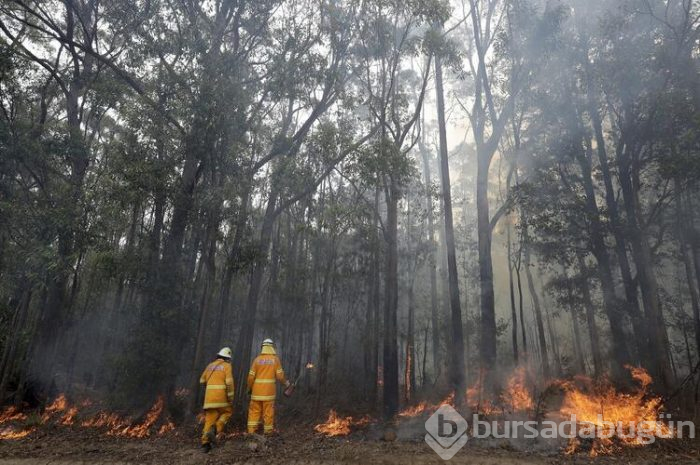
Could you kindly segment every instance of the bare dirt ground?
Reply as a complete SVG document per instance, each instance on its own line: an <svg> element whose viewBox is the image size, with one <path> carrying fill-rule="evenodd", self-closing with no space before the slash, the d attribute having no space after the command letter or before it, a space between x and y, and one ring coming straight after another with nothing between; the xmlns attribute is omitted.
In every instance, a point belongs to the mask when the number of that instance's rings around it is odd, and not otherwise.
<svg viewBox="0 0 700 465"><path fill-rule="evenodd" d="M403 438L390 442L382 440L377 431L370 429L341 438L322 437L305 425L284 429L279 437L264 441L252 441L240 434L232 433L209 454L205 454L199 449L197 430L182 428L163 437L136 439L113 437L92 429L44 426L22 440L0 440L0 465L132 464L136 465L157 464L298 464L302 465L349 464L421 465L445 463L419 437ZM505 465L586 464L590 463L644 465L669 464L679 465L700 464L700 443L674 440L639 448L627 448L616 455L592 458L585 452L568 457L558 448L532 444L521 445L516 448L508 444L470 442L448 463L478 465Z"/></svg>

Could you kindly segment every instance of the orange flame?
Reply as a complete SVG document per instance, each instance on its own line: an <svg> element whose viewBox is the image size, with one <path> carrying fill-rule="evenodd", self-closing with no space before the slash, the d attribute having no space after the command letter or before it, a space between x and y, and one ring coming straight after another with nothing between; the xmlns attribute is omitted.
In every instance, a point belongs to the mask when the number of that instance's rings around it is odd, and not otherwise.
<svg viewBox="0 0 700 465"><path fill-rule="evenodd" d="M68 403L66 398L64 394L60 394L49 406L45 408L44 413L42 416L42 422L44 423L48 421L54 413L62 412L66 410Z"/></svg>
<svg viewBox="0 0 700 465"><path fill-rule="evenodd" d="M416 405L407 407L398 414L399 417L415 417L421 415L425 413L432 413L442 406L445 405L449 405L454 406L454 399L455 395L453 391L450 394L437 404L431 404L425 401L421 401Z"/></svg>
<svg viewBox="0 0 700 465"><path fill-rule="evenodd" d="M406 408L398 414L401 417L415 417L420 415L428 411L430 407L427 402L421 401L420 403L414 406L410 406Z"/></svg>
<svg viewBox="0 0 700 465"><path fill-rule="evenodd" d="M331 437L338 436L344 436L350 434L352 426L365 426L372 420L367 415L359 419L355 420L351 416L341 417L331 408L327 421L325 423L319 424L314 427L315 431Z"/></svg>
<svg viewBox="0 0 700 465"><path fill-rule="evenodd" d="M454 406L454 401L455 393L453 392L451 392L446 398L442 400L438 406L438 408L443 405L449 405Z"/></svg>
<svg viewBox="0 0 700 465"><path fill-rule="evenodd" d="M350 426L352 422L352 418L350 417L343 418L338 416L335 410L330 410L328 418L325 423L316 425L314 429L319 432L328 436L335 436L348 435L350 432Z"/></svg>
<svg viewBox="0 0 700 465"><path fill-rule="evenodd" d="M175 426L173 422L172 421L168 421L168 422L162 425L159 429L157 434L158 436L162 436L166 434L175 430Z"/></svg>
<svg viewBox="0 0 700 465"><path fill-rule="evenodd" d="M143 422L137 425L127 425L121 428L117 427L112 428L108 433L109 435L124 436L135 438L144 438L150 436L150 429L156 422L162 413L164 405L163 397L161 395L156 401L147 414Z"/></svg>
<svg viewBox="0 0 700 465"><path fill-rule="evenodd" d="M3 410L0 414L0 425L11 421L23 421L27 419L26 415L18 411L16 407L12 406Z"/></svg>
<svg viewBox="0 0 700 465"><path fill-rule="evenodd" d="M491 400L484 391L484 389L480 379L476 383L468 388L465 392L467 404L473 411L489 415L497 412L497 409Z"/></svg>
<svg viewBox="0 0 700 465"><path fill-rule="evenodd" d="M60 423L65 426L69 426L73 424L74 422L75 417L78 413L78 409L75 407L71 407L65 414L62 418Z"/></svg>
<svg viewBox="0 0 700 465"><path fill-rule="evenodd" d="M17 431L10 428L4 428L0 430L0 440L15 440L25 438L35 430L35 428L28 429Z"/></svg>
<svg viewBox="0 0 700 465"><path fill-rule="evenodd" d="M118 436L136 438L148 438L155 429L158 435L167 434L175 429L174 423L170 420L162 424L156 429L157 424L164 409L164 401L161 395L146 414L142 422L134 425L129 418L124 418L117 414L103 411L92 417L85 419L78 424L86 428L107 428L106 434L112 436ZM41 418L41 423L45 424L52 421L57 425L66 426L74 425L80 411L77 406L69 404L64 394L60 394L50 405L45 408ZM0 425L12 421L23 421L27 419L26 415L19 412L14 406L0 412ZM32 433L36 428L17 431L18 430L8 427L0 430L0 439L21 439ZM92 401L84 400L79 405L85 407L92 405Z"/></svg>
<svg viewBox="0 0 700 465"><path fill-rule="evenodd" d="M657 419L663 406L662 398L649 395L647 387L653 382L651 376L641 368L626 367L630 370L632 376L639 384L638 389L630 394L620 393L607 381L597 384L584 377L578 379L585 387L580 388L571 383L561 383L566 393L560 413L566 416L575 415L577 422L588 428L596 427L600 431L612 435L611 423L615 429L620 425L622 435L617 438L620 444L631 446L645 445L642 436L629 434L632 424L654 426L655 431L650 431L650 435L656 437L669 437L674 433L667 425ZM593 456L612 453L616 450L613 441L605 435L596 434L590 453ZM579 441L571 441L565 451L568 455L578 451Z"/></svg>
<svg viewBox="0 0 700 465"><path fill-rule="evenodd" d="M100 412L97 416L87 420L81 422L81 427L91 427L98 428L107 426L111 429L117 429L123 427L124 422L118 415L114 413Z"/></svg>
<svg viewBox="0 0 700 465"><path fill-rule="evenodd" d="M516 369L507 381L506 390L501 399L504 405L510 406L512 412L528 412L534 410L534 402L529 390L526 388L526 376L527 374L525 368L521 366Z"/></svg>

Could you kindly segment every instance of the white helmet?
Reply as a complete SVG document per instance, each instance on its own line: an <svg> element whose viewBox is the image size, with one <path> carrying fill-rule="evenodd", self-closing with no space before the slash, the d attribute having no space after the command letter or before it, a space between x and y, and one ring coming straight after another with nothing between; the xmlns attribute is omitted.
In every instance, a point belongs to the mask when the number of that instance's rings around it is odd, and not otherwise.
<svg viewBox="0 0 700 465"><path fill-rule="evenodd" d="M219 351L217 355L221 357L223 357L229 359L232 357L232 352L230 348L228 347L224 347Z"/></svg>
<svg viewBox="0 0 700 465"><path fill-rule="evenodd" d="M274 342L271 338L267 338L262 342L262 346L274 346Z"/></svg>

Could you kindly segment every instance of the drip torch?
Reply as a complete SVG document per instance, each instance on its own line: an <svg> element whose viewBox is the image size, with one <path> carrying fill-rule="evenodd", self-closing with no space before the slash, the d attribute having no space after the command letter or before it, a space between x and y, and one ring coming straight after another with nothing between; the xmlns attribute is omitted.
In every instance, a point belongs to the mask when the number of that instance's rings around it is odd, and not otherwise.
<svg viewBox="0 0 700 465"><path fill-rule="evenodd" d="M307 371L313 369L314 367L313 363L308 362L295 379L283 392L286 397L291 397L294 392L296 385Z"/></svg>

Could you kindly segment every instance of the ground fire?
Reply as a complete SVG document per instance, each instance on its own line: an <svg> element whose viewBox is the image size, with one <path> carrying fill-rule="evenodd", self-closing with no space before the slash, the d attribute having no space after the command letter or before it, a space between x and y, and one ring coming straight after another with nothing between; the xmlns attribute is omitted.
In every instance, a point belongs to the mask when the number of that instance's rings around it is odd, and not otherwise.
<svg viewBox="0 0 700 465"><path fill-rule="evenodd" d="M652 427L650 433L651 437L668 438L674 437L674 433L660 417L664 407L660 397L652 395L649 391L652 379L646 371L640 368L628 367L632 377L639 385L630 392L619 392L607 379L597 382L585 377L577 377L575 381L560 382L565 392L564 402L559 413L563 416L575 416L578 423L586 428L597 427L601 433L594 439L590 449L590 455L611 454L623 446L643 446L649 442L639 435L630 434L631 429L644 424ZM565 452L572 454L580 447L579 439L572 439Z"/></svg>
<svg viewBox="0 0 700 465"><path fill-rule="evenodd" d="M105 435L112 436L134 438L146 438L152 435L162 436L175 431L175 425L171 420L162 418L164 406L163 396L157 399L141 421L134 421L128 417L105 411L94 413L85 413L80 411L94 404L90 401L84 401L77 405L71 405L64 394L60 394L56 399L45 408L39 422L42 425L52 424L57 426L89 428L102 429ZM28 420L28 416L20 412L14 407L9 407L0 414L0 439L20 439L28 436L37 429L37 426L18 430L17 426Z"/></svg>
<svg viewBox="0 0 700 465"><path fill-rule="evenodd" d="M329 412L327 420L324 423L318 424L314 427L315 431L330 437L341 436L345 436L351 433L354 428L360 428L370 423L371 419L367 416L358 419L354 419L350 416L343 417L338 415L335 410L331 409Z"/></svg>
<svg viewBox="0 0 700 465"><path fill-rule="evenodd" d="M587 424L599 427L605 426L601 421L626 424L646 421L658 426L658 439L673 437L673 431L658 415L664 410L661 398L650 393L652 379L644 369L628 367L636 384L634 388L623 391L616 389L609 381L601 380L597 382L581 376L566 380L553 380L541 388L541 392L547 392L547 386L556 388L564 395L559 409L542 413L548 418L559 418L563 421L575 415L579 429ZM24 428L16 427L27 421L28 415L14 407L5 408L0 415L0 440L21 440L30 437L46 424L60 427L97 429L107 436L135 439L164 436L178 432L178 427L169 419L165 418L165 404L163 396L159 397L141 419L136 420L105 410L95 412L92 401L72 403L61 393L43 410L39 424ZM496 396L479 387L478 382L465 391L463 409L489 417L502 420L515 413L534 419L537 402L534 397L535 386L528 385L527 370L519 366L506 378L502 395ZM649 444L638 439L614 436L605 438L597 437L588 444L573 438L560 452L566 455L584 453L592 456L613 454L627 447L638 448ZM366 415L344 417L331 408L325 421L314 426L313 430L321 435L332 438L348 436L354 432L361 432L379 420ZM412 406L408 406L397 415L396 427L401 428L402 423L421 417L425 419L443 405L455 406L455 397L453 392L441 401L433 403L423 400ZM235 432L228 432L225 437L233 441L241 435ZM490 405L486 411L483 405ZM181 396L185 391L178 391Z"/></svg>

